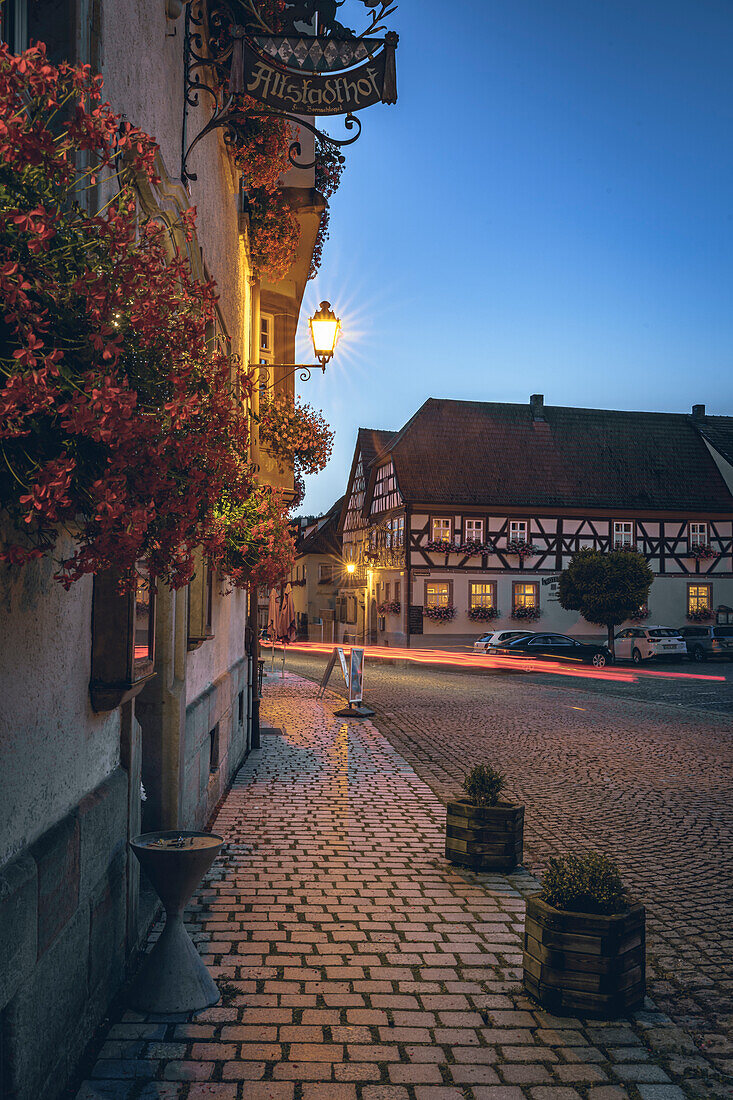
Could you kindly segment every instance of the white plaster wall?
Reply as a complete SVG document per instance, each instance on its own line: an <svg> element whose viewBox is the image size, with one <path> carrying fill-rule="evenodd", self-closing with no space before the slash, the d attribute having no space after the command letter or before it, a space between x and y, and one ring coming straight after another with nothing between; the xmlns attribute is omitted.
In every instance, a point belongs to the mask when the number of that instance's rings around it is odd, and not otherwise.
<svg viewBox="0 0 733 1100"><path fill-rule="evenodd" d="M214 595L212 624L215 636L187 655L186 670L186 706L190 705L198 696L242 658L244 651L244 635L247 618L247 593L243 590L236 590L227 595Z"/></svg>
<svg viewBox="0 0 733 1100"><path fill-rule="evenodd" d="M88 688L91 670L91 619L92 581L89 577L74 584L68 593L53 579L54 565L49 557L20 570L0 569L0 801L0 866L63 817L84 796L106 778L119 763L119 711L95 714L90 705ZM67 538L58 549L68 554L71 543Z"/></svg>

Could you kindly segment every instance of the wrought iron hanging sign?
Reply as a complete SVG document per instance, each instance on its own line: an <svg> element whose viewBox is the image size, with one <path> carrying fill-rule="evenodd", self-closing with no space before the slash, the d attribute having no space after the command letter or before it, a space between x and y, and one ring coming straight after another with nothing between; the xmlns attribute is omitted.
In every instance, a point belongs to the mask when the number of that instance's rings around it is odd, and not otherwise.
<svg viewBox="0 0 733 1100"><path fill-rule="evenodd" d="M237 141L237 126L246 115L275 114L313 132L321 141L339 148L356 142L362 127L354 113L379 102L394 104L397 99L395 52L399 36L393 31L380 38L373 35L385 28L383 19L397 8L386 0L361 0L372 16L367 28L359 35L336 20L337 0L302 0L290 3L278 16L277 34L266 22L262 0L193 0L186 10L185 56L186 108L199 105L199 92L206 92L212 99L212 118L189 145L187 141L187 119L184 114L182 173L183 182L197 177L187 169L188 156L201 139L215 128L224 128L225 142ZM304 116L345 116L345 129L358 131L352 136L339 140L316 129ZM301 147L296 139L290 146L289 157L294 166L308 168L314 163L300 161ZM256 101L256 106L245 105L245 97ZM308 25L317 33L307 33Z"/></svg>

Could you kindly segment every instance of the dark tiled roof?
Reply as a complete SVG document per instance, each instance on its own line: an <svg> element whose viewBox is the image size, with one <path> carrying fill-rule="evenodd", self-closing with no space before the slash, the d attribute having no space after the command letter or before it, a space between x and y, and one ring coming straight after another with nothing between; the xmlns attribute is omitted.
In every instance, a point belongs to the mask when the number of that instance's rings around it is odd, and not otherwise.
<svg viewBox="0 0 733 1100"><path fill-rule="evenodd" d="M361 452L363 458L365 469L371 465L375 458L387 448L390 440L394 438L395 433L391 431L380 430L368 428L358 428L357 450Z"/></svg>
<svg viewBox="0 0 733 1100"><path fill-rule="evenodd" d="M340 497L325 515L325 522L319 521L319 526L308 535L296 543L296 558L308 554L332 554L341 555L341 542L337 532L339 519L344 497Z"/></svg>
<svg viewBox="0 0 733 1100"><path fill-rule="evenodd" d="M698 423L700 432L707 441L725 458L727 462L733 464L733 417L708 416L701 419Z"/></svg>
<svg viewBox="0 0 733 1100"><path fill-rule="evenodd" d="M680 511L730 511L733 499L698 430L707 426L733 455L733 417L707 417L699 422L684 414L631 412L544 406L544 420L535 421L529 404L524 405L429 399L389 444L401 492L406 502L428 505L475 505L527 508L567 507Z"/></svg>

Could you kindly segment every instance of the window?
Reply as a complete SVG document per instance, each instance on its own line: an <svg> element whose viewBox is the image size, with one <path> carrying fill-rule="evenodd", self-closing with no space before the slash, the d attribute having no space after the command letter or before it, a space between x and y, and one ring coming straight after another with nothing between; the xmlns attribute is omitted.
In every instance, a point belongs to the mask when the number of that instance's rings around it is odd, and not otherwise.
<svg viewBox="0 0 733 1100"><path fill-rule="evenodd" d="M151 611L151 586L148 578L140 572L140 567L138 567L135 595L135 620L134 657L135 661L153 661L154 633L154 621Z"/></svg>
<svg viewBox="0 0 733 1100"><path fill-rule="evenodd" d="M274 319L272 315L265 313L261 313L260 318L260 340L259 344L260 362L272 363L274 355Z"/></svg>
<svg viewBox="0 0 733 1100"><path fill-rule="evenodd" d="M712 600L712 586L705 584L688 584L688 615L690 615L711 610Z"/></svg>
<svg viewBox="0 0 733 1100"><path fill-rule="evenodd" d="M450 606L451 601L451 590L452 586L451 582L435 582L427 581L426 586L425 606L437 608Z"/></svg>
<svg viewBox="0 0 733 1100"><path fill-rule="evenodd" d="M465 522L465 535L466 541L473 540L480 542L483 542L483 520L467 519Z"/></svg>
<svg viewBox="0 0 733 1100"><path fill-rule="evenodd" d="M528 523L525 521L514 520L509 522L509 541L528 541Z"/></svg>
<svg viewBox="0 0 733 1100"><path fill-rule="evenodd" d="M390 598L390 582L385 582L384 587L384 602L389 602Z"/></svg>
<svg viewBox="0 0 733 1100"><path fill-rule="evenodd" d="M707 546L708 542L708 526L706 522L691 522L689 525L689 533L688 535L689 545L691 549L696 546Z"/></svg>
<svg viewBox="0 0 733 1100"><path fill-rule="evenodd" d="M451 520L443 518L433 518L432 523L432 540L450 540L451 536Z"/></svg>
<svg viewBox="0 0 733 1100"><path fill-rule="evenodd" d="M392 544L394 548L400 548L404 546L404 525L405 521L404 516L397 516L392 521Z"/></svg>
<svg viewBox="0 0 733 1100"><path fill-rule="evenodd" d="M401 597L401 582L398 580L394 580L394 600L399 601Z"/></svg>
<svg viewBox="0 0 733 1100"><path fill-rule="evenodd" d="M470 608L494 608L496 604L495 591L495 582L487 583L471 583L470 588Z"/></svg>
<svg viewBox="0 0 733 1100"><path fill-rule="evenodd" d="M634 523L631 521L613 521L613 548L632 547L634 539Z"/></svg>
<svg viewBox="0 0 733 1100"><path fill-rule="evenodd" d="M210 752L210 765L209 769L210 773L216 772L219 766L219 723L209 732Z"/></svg>
<svg viewBox="0 0 733 1100"><path fill-rule="evenodd" d="M333 577L334 567L332 563L320 563L318 567L318 583L333 583Z"/></svg>
<svg viewBox="0 0 733 1100"><path fill-rule="evenodd" d="M515 608L526 607L538 607L538 583L533 583L515 582L513 587L514 605Z"/></svg>

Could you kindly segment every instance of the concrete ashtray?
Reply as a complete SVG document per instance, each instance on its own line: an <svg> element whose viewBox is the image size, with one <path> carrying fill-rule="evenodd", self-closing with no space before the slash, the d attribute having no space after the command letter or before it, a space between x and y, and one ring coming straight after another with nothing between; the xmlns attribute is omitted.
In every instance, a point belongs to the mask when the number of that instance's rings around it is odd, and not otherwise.
<svg viewBox="0 0 733 1100"><path fill-rule="evenodd" d="M215 859L224 842L222 837L213 833L182 831L165 831L142 834L130 841L130 846L161 900L166 911L166 921L163 931L151 951L144 959L129 996L129 1004L139 1011L156 1013L189 1012L200 1010L216 1004L220 997L219 991L196 949L183 923L183 912L191 895Z"/></svg>

